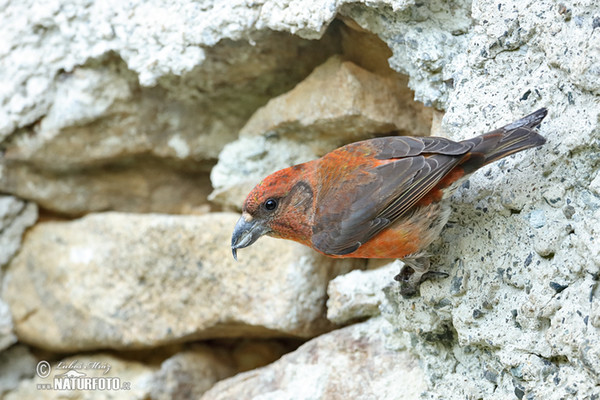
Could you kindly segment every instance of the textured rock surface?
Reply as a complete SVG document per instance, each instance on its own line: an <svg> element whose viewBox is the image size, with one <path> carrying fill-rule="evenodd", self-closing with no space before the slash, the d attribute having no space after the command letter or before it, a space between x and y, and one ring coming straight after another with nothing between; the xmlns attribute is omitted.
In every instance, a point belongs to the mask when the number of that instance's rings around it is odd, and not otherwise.
<svg viewBox="0 0 600 400"><path fill-rule="evenodd" d="M434 265L450 274L448 279L423 283L420 297L404 301L385 277L396 273L397 265L337 278L329 287L330 320L347 323L379 314L392 325L384 330L380 317L319 337L271 366L228 379L210 391L216 397L296 398L295 393L393 398L404 392L403 346L419 359L425 381L420 398L534 399L539 398L590 399L600 397L600 292L600 246L597 238L600 219L600 6L593 0L560 3L553 0L348 1L338 0L232 2L135 0L79 3L15 1L2 3L0 55L0 136L6 138L1 145L0 190L34 200L46 208L73 215L104 209L186 212L206 204L209 171L219 153L219 164L211 169L215 203L236 208L251 186L272 170L316 157L330 139L310 144L322 128L290 110L321 112L309 92L292 100L284 120L266 112L293 93L281 96L335 53L367 72L370 82L384 82L399 71L419 101L447 112L431 129L457 140L492 129L543 106L550 110L540 132L549 139L543 148L515 156L478 172L455 194L455 210L441 239L431 249ZM68 226L44 242L43 252L25 249L11 264L4 286L20 337L41 344L41 331L53 340L43 345L58 348L150 346L205 336L204 325L238 334L283 334L280 320L309 337L323 330L324 289L333 269L319 268L323 260L286 242L263 240L239 256L247 265L229 263L228 241L232 222L214 232L190 222L186 232L169 227L151 235L144 223L133 223L116 239L112 234L121 227L107 216L39 226L29 236ZM212 281L187 262L207 243L226 243L215 255ZM27 381L12 398L36 398L53 395L35 390L34 381ZM207 323L198 299L220 289L208 305L219 312ZM99 251L115 245L119 252L91 256L80 248L87 239ZM391 362L368 377L369 385L361 386L362 366ZM347 111L330 129L346 133L355 115ZM228 323L250 309L262 318L235 325ZM239 130L268 99L275 99L248 123L244 137L237 140ZM24 255L31 257L35 274L25 273ZM361 102L360 116L373 116L373 109ZM296 308L278 309L278 301L299 303ZM0 317L0 330L10 332L8 319ZM145 265L131 262L141 248ZM301 328L301 321L314 321L318 329ZM271 260L277 251L286 253L284 260ZM417 117L414 129L430 126ZM237 310L220 306L238 300ZM336 99L329 91L316 98ZM16 244L6 252L8 261L16 249ZM400 96L411 94L403 83Z"/></svg>
<svg viewBox="0 0 600 400"><path fill-rule="evenodd" d="M12 196L0 196L0 283L4 274L3 266L12 258L20 246L23 234L26 229L34 223L37 218L37 208L35 204L22 201ZM13 324L10 310L7 304L0 299L0 352L16 342L17 339L13 331Z"/></svg>
<svg viewBox="0 0 600 400"><path fill-rule="evenodd" d="M37 218L37 208L35 204L24 202L12 196L0 196L0 267L6 264L12 257L20 246L23 233L29 226L33 225Z"/></svg>
<svg viewBox="0 0 600 400"><path fill-rule="evenodd" d="M4 398L3 396L8 392L16 388L21 380L32 378L35 372L36 360L27 347L23 345L16 345L0 353L0 397Z"/></svg>
<svg viewBox="0 0 600 400"><path fill-rule="evenodd" d="M231 376L236 373L263 366L274 361L290 350L289 346L273 340L245 340L233 345L206 345L194 344L163 361L160 368L149 381L150 398L154 400L169 399L197 399L209 389L218 381Z"/></svg>
<svg viewBox="0 0 600 400"><path fill-rule="evenodd" d="M311 337L330 327L324 319L327 281L336 275L363 264L360 260L331 260L295 243L268 238L261 239L260 245L238 253L240 262L235 262L227 245L238 214L217 213L196 217L106 213L91 215L73 222L50 222L38 224L29 234L19 254L9 265L4 282L4 299L11 307L17 335L22 341L53 350L67 351L100 348L139 348L192 339L237 336L290 336Z"/></svg>
<svg viewBox="0 0 600 400"><path fill-rule="evenodd" d="M206 199L212 189L207 173L188 171L175 171L157 163L138 163L133 167L125 165L104 167L80 172L57 174L44 172L25 164L13 164L0 179L5 190L33 200L43 208L66 215L77 216L92 211L117 210L135 212L190 213L211 208Z"/></svg>
<svg viewBox="0 0 600 400"><path fill-rule="evenodd" d="M416 135L429 135L428 125L415 123L418 118L410 104L414 104L411 91L399 80L392 76L383 76L372 73L339 56L334 56L318 67L303 81L292 90L272 100L266 105L255 112L240 132L240 136L277 135L308 144L317 155L322 155L331 149L364 138L366 134L384 134L394 131ZM432 111L424 110L429 116Z"/></svg>
<svg viewBox="0 0 600 400"><path fill-rule="evenodd" d="M0 301L0 351L4 350L16 342L17 338L13 331L14 329L12 320L12 316L8 304L1 300Z"/></svg>
<svg viewBox="0 0 600 400"><path fill-rule="evenodd" d="M241 374L218 383L201 398L204 399L309 399L367 398L387 399L416 399L426 387L423 372L420 368L416 359L405 351L385 347L385 333L389 327L383 319L372 319L366 322L327 333L308 342L292 353L286 355L271 365Z"/></svg>
<svg viewBox="0 0 600 400"><path fill-rule="evenodd" d="M230 355L224 351L214 351L205 346L197 346L178 353L164 361L161 365L160 370L155 373L149 383L149 391L153 400L179 399L197 399L216 382L232 375L237 371Z"/></svg>
<svg viewBox="0 0 600 400"><path fill-rule="evenodd" d="M198 180L206 185L209 172L223 146L234 139L247 118L271 97L289 89L338 48L335 31L319 41L308 41L289 34L254 29L246 18L259 13L248 8L240 16L239 27L223 20L225 10L217 4L201 6L193 2L182 2L176 7L168 7L160 1L104 4L94 3L61 9L60 2L56 0L41 7L23 2L9 2L2 16L0 58L7 67L0 72L0 80L8 83L0 93L0 138L9 137L2 144L6 151L0 162L0 190L33 200L54 211L72 215L93 211L113 210L147 212L185 212L190 202L195 206L205 203L208 190L195 186ZM176 188L175 195L158 201L152 197L153 192L170 192ZM216 25L206 27L207 20Z"/></svg>
<svg viewBox="0 0 600 400"><path fill-rule="evenodd" d="M366 48L382 44L346 27L342 32L344 38L346 57L365 65L379 73L373 73L339 56L334 56L318 67L303 81L292 90L272 100L254 114L240 132L240 139L228 145L220 155L219 162L212 170L211 180L215 190L210 198L226 206L240 207L247 193L266 175L276 170L312 159L344 144L392 132L419 135L428 134L431 126L431 110L415 105L412 94L403 78L378 64L382 61L373 57L371 65L351 52L353 48Z"/></svg>
<svg viewBox="0 0 600 400"><path fill-rule="evenodd" d="M345 324L356 320L374 316L380 314L380 307L385 298L383 288L389 285L394 285L393 277L400 271L402 265L399 261L377 269L365 271L357 270L337 277L329 283L327 291L328 295L327 308L327 318L331 321L338 324Z"/></svg>

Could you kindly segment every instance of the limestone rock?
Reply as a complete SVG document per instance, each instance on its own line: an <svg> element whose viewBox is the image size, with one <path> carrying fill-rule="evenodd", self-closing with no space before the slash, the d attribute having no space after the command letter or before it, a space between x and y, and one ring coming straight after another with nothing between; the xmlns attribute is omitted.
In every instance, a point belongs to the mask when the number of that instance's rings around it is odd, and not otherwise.
<svg viewBox="0 0 600 400"><path fill-rule="evenodd" d="M12 196L0 196L0 282L2 281L4 273L3 267L14 255L20 247L24 231L36 221L37 217L37 208L35 204L22 201ZM13 331L13 324L11 314L8 305L0 299L0 352L15 343L17 339Z"/></svg>
<svg viewBox="0 0 600 400"><path fill-rule="evenodd" d="M183 0L169 8L159 2L134 1L127 4L112 0L104 3L76 4L65 9L58 3L50 3L40 6L32 0L8 4L2 16L1 35L4 39L0 52L0 57L6 60L2 81L8 85L1 93L0 104L7 105L1 109L0 136L4 136L16 128L32 124L45 114L50 106L62 71L70 72L90 60L101 59L108 54L116 54L138 78L143 87L154 87L161 79L185 75L204 64L211 67L203 84L186 92L201 96L206 84L219 86L224 82L246 82L256 77L268 77L266 70L280 67L279 61L287 62L283 54L293 55L294 64L278 77L285 79L306 61L311 59L306 40L301 40L285 34L291 41L275 50L261 47L260 34L285 31L303 33L313 39L320 37L336 12L335 8L319 7L320 12L306 12L305 4L292 4L291 9L276 2L258 7L239 0L227 3L203 3L199 5L193 1ZM235 49L226 56L212 53L210 49L221 45ZM251 67L242 75L239 68L251 63ZM239 55L239 62L229 63L222 60L235 60ZM315 46L315 50L323 49L328 46ZM304 57L295 57L299 51ZM298 20L299 15L304 22Z"/></svg>
<svg viewBox="0 0 600 400"><path fill-rule="evenodd" d="M35 372L37 361L26 346L22 345L15 345L4 351L0 352L0 397L5 398L4 395L8 392L18 387L21 380L32 378Z"/></svg>
<svg viewBox="0 0 600 400"><path fill-rule="evenodd" d="M384 294L383 290L386 286L399 284L393 278L401 269L402 263L398 261L377 269L364 271L356 270L337 277L330 282L328 287L327 318L331 321L337 324L342 324L369 317L379 315L380 312L379 307L384 301Z"/></svg>
<svg viewBox="0 0 600 400"><path fill-rule="evenodd" d="M38 217L36 204L24 202L13 196L0 196L0 266L5 265L17 251L21 244L21 238L25 230L35 222Z"/></svg>
<svg viewBox="0 0 600 400"><path fill-rule="evenodd" d="M21 196L32 200L44 208L64 215L77 216L93 211L117 210L131 212L153 212L183 214L196 212L201 209L210 209L207 198L212 189L206 172L178 170L156 163L139 162L131 165L120 165L73 171L55 174L39 170L24 163L13 164L0 175L0 185L8 192L17 193Z"/></svg>
<svg viewBox="0 0 600 400"><path fill-rule="evenodd" d="M377 75L339 56L334 56L314 70L307 78L290 91L269 101L267 105L256 111L240 132L240 138L221 151L218 164L212 169L211 180L215 191L211 194L210 199L226 206L240 207L246 195L263 177L276 170L313 159L345 144L379 135L394 134L427 135L431 129L432 110L413 105L413 93L408 89L404 78L377 65L372 65L360 58L359 61L381 72ZM352 46L346 45L350 58L359 58L350 51ZM356 34L346 28L345 36Z"/></svg>
<svg viewBox="0 0 600 400"><path fill-rule="evenodd" d="M368 137L367 135L385 134L395 130L405 134L424 135L429 133L428 127L414 122L416 118L408 104L413 103L411 92L404 83L393 77L374 74L339 56L334 56L313 71L309 76L290 91L269 101L268 104L256 111L240 132L240 136L277 135L307 144L320 156L341 145Z"/></svg>
<svg viewBox="0 0 600 400"><path fill-rule="evenodd" d="M141 348L202 338L251 336L258 337L287 336L312 337L332 327L325 319L326 286L329 280L338 274L362 265L360 260L333 260L293 242L264 238L252 247L239 252L240 263L233 260L229 246L232 229L239 214L216 213L195 217L106 213L93 215L71 222L50 222L38 224L30 231L20 252L9 265L4 283L3 297L11 309L17 335L21 341L52 350L68 351L101 348Z"/></svg>
<svg viewBox="0 0 600 400"><path fill-rule="evenodd" d="M163 7L157 4L130 4L129 8L116 3L110 8L73 6L67 18L53 18L62 11L51 5L35 7L25 2L8 6L1 30L8 46L0 48L0 57L9 67L0 72L3 82L10 83L0 94L0 142L4 151L0 161L0 190L41 203L50 210L70 215L106 210L179 213L186 209L207 203L208 190L195 190L194 181L207 182L208 174L224 145L235 139L247 118L271 97L288 90L338 48L334 34L329 34L319 41L308 41L285 33L253 30L233 35L237 40L227 40L223 37L210 39L197 33L197 21L188 21L191 35L177 54L185 58L169 61L148 78L139 63L140 48L129 48L132 41L148 39L135 36L152 27L138 30L128 17L120 21L116 14L123 12L131 17L138 12L147 17L146 12L163 13ZM184 199L174 196L160 204L144 200L140 192L167 191L176 187ZM28 8L37 12L24 21L16 22L9 16L25 14ZM155 33L167 42L174 38L162 29ZM161 55L171 54L171 44L159 46ZM157 65L156 55L145 54L152 59L142 63ZM73 31L78 32L75 39L60 36ZM213 47L201 48L206 40ZM131 34L124 34L123 29L133 29ZM192 17L186 11L180 17ZM144 17L140 17L143 25L148 22ZM181 25L176 24L179 38ZM137 55L133 61L130 51ZM166 181L174 181L170 188Z"/></svg>
<svg viewBox="0 0 600 400"><path fill-rule="evenodd" d="M233 345L223 343L207 345L203 344L193 344L162 362L160 370L156 371L149 383L150 398L154 400L169 399L197 399L217 382L240 372L263 366L278 359L283 354L289 351L288 347L274 340L243 340Z"/></svg>
<svg viewBox="0 0 600 400"><path fill-rule="evenodd" d="M446 104L457 78L455 74L461 70L456 67L456 60L463 57L470 39L470 29L474 22L471 16L472 8L478 6L470 0L460 0L450 3L440 0L436 0L416 5L411 1L391 1L385 8L365 6L359 2L349 2L340 8L340 14L351 19L362 29L375 34L388 45L392 53L388 63L393 70L409 76L408 86L414 91L416 100L439 109L447 109Z"/></svg>
<svg viewBox="0 0 600 400"><path fill-rule="evenodd" d="M120 399L148 399L148 382L152 377L155 367L149 366L137 361L123 359L108 354L98 353L94 354L77 355L56 361L41 360L48 362L49 369L41 368L42 375L49 373L44 377L36 376L31 379L22 380L17 388L9 392L4 398L8 400L29 400L37 399L52 400L56 399L83 400L89 400L101 398ZM116 385L116 389L106 390L81 390L65 388L60 390L55 387L57 379L63 381L67 380L76 386L78 381L88 378L107 378L111 385ZM42 385L50 385L53 389L42 389ZM36 364L32 364L32 371L36 370ZM65 378L63 374L68 374Z"/></svg>
<svg viewBox="0 0 600 400"><path fill-rule="evenodd" d="M265 367L243 373L218 383L201 398L219 400L234 399L336 399L340 398L415 399L426 389L425 378L417 360L407 352L386 347L385 338L386 322L379 318L375 318L368 321L331 332L311 340L303 345L294 352L286 355L276 362Z"/></svg>
<svg viewBox="0 0 600 400"><path fill-rule="evenodd" d="M13 331L14 327L13 328L12 316L10 310L8 306L5 302L0 299L0 352L17 342L17 338Z"/></svg>
<svg viewBox="0 0 600 400"><path fill-rule="evenodd" d="M194 347L178 353L163 362L159 371L155 372L149 383L150 396L152 400L181 399L197 399L216 382L232 375L236 372L235 366L230 357L225 351L214 351L206 346L194 346Z"/></svg>

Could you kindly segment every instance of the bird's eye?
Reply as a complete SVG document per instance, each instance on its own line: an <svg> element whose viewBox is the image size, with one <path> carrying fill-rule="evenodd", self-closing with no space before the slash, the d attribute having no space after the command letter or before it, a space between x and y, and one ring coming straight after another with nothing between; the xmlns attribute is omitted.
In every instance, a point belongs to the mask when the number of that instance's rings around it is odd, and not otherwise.
<svg viewBox="0 0 600 400"><path fill-rule="evenodd" d="M266 210L271 211L275 210L277 207L277 201L273 199L269 199L265 201L264 206Z"/></svg>

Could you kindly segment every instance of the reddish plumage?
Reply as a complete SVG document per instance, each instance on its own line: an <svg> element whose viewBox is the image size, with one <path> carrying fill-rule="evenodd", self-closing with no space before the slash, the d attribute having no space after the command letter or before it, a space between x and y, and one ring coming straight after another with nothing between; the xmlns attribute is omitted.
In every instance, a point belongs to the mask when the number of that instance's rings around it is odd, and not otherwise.
<svg viewBox="0 0 600 400"><path fill-rule="evenodd" d="M516 152L541 145L546 141L534 130L546 115L546 110L542 109L518 121L486 134L460 142L455 142L442 138L389 137L372 139L350 144L335 150L318 159L278 171L267 177L251 191L244 204L242 217L236 226L232 240L233 251L251 244L263 234L294 240L332 257L386 258L406 258L415 257L436 238L448 218L449 208L445 201L446 193L453 183L484 165Z"/></svg>

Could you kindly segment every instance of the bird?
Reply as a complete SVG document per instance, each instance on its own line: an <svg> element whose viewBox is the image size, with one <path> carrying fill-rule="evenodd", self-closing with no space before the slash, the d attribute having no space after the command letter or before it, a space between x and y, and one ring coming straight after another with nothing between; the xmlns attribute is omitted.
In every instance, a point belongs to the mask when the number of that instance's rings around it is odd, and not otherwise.
<svg viewBox="0 0 600 400"><path fill-rule="evenodd" d="M441 137L385 136L351 143L334 150L317 159L277 171L266 177L251 190L242 205L242 214L234 228L231 241L232 256L237 260L237 250L251 245L264 235L296 241L330 257L339 258L395 258L404 261L404 266L395 279L401 283L401 294L406 297L416 294L421 283L429 278L448 275L442 272L431 271L426 248L438 237L449 218L451 209L451 194L465 178L480 168L512 154L542 145L547 141L536 130L547 114L547 108L543 108L498 129L466 140L456 141Z"/></svg>

